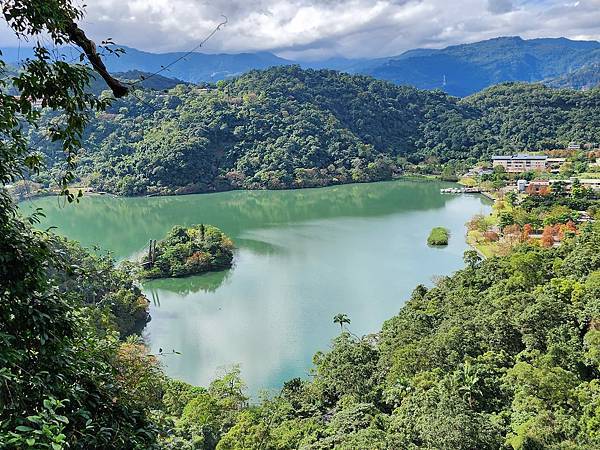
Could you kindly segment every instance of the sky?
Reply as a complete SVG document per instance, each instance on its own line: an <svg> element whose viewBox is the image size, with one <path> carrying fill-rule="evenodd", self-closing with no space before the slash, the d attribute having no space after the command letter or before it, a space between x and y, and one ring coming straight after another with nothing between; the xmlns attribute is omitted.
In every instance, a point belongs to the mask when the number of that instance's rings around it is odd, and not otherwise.
<svg viewBox="0 0 600 450"><path fill-rule="evenodd" d="M366 58L392 56L414 48L442 48L449 45L472 42L495 37L519 35L524 38L551 37L565 37L582 40L600 40L600 0L565 1L561 0L92 0L86 8L86 17L79 25L97 42L110 37L115 43L153 52L182 51L191 49L206 37L226 15L228 23L210 39L200 51L212 53L223 52L227 53L269 51L286 58L307 60L333 57ZM12 46L16 43L5 23L0 25L0 46ZM83 0L72 0L77 4Z"/></svg>

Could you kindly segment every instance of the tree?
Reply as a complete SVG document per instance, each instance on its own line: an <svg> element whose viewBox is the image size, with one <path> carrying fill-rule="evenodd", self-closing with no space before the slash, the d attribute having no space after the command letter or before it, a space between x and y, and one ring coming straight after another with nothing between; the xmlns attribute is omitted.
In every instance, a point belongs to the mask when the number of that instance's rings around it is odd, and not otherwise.
<svg viewBox="0 0 600 450"><path fill-rule="evenodd" d="M70 263L52 234L35 230L29 225L37 220L35 214L26 222L22 220L4 187L17 179L40 170L42 159L36 148L40 141L29 142L27 135L29 130L36 129L63 150L66 156L67 168L60 180L62 191L70 202L77 197L67 189L73 177L74 157L81 144L81 138L91 110L102 110L110 103L110 99L101 99L85 91L91 75L90 67L54 58L52 52L42 43L50 41L52 47L70 44L80 46L94 68L101 71L103 67L94 47L74 22L83 17L83 11L70 0L6 0L1 5L2 16L19 38L28 37L35 42L34 57L26 61L17 73L6 76L6 64L0 60L0 135L0 267L0 440L3 448L61 448L90 449L113 448L153 448L158 430L149 420L149 405L143 405L145 395L131 395L131 358L119 358L120 343L117 334L106 329L99 333L92 318L87 314L82 292L62 291L57 279L83 269ZM40 122L41 112L33 106L38 102L61 120ZM102 73L117 97L126 92L106 73ZM12 88L18 90L18 97L9 93Z"/></svg>
<svg viewBox="0 0 600 450"><path fill-rule="evenodd" d="M127 89L107 73L95 49L95 46L76 25L75 21L83 17L83 11L69 0L58 2L47 0L36 1L28 0L9 0L2 3L2 15L18 38L37 38L33 59L26 60L20 72L11 77L3 77L0 81L2 110L5 115L2 125L2 130L11 140L2 143L3 149L0 164L0 180L4 185L21 174L23 169L33 172L39 171L42 161L39 155L31 152L23 129L18 128L25 123L34 127L39 124L40 112L34 108L34 103L38 102L45 106L61 112L64 116L63 125L47 125L46 132L50 141L60 142L66 155L67 169L61 180L63 191L71 202L75 198L68 190L68 183L73 179L74 155L81 146L80 139L87 121L89 109L103 110L110 103L110 99L99 99L85 91L91 75L87 67L81 64L73 65L59 59L53 59L50 51L41 43L40 36L47 32L56 46L74 44L83 48L82 58L87 57L94 67L98 69L117 97L121 97L127 93ZM20 92L18 98L5 93L8 82ZM6 64L0 60L0 69L4 70ZM4 192L2 203L8 203ZM24 167L19 167L19 161L23 161Z"/></svg>
<svg viewBox="0 0 600 450"><path fill-rule="evenodd" d="M504 211L502 211L499 215L499 225L502 230L506 227L514 224L514 216L512 212Z"/></svg>
<svg viewBox="0 0 600 450"><path fill-rule="evenodd" d="M463 259L466 265L472 269L474 269L482 260L482 259L478 252L474 250L466 250L463 255Z"/></svg>
<svg viewBox="0 0 600 450"><path fill-rule="evenodd" d="M551 247L554 245L555 227L551 225L546 225L543 230L541 238L541 242L542 246L547 247Z"/></svg>
<svg viewBox="0 0 600 450"><path fill-rule="evenodd" d="M522 233L521 240L525 242L526 241L528 240L533 231L533 228L531 224L527 223L523 226L522 231Z"/></svg>
<svg viewBox="0 0 600 450"><path fill-rule="evenodd" d="M497 232L490 230L483 232L483 238L488 242L495 242L499 241L500 237Z"/></svg>
<svg viewBox="0 0 600 450"><path fill-rule="evenodd" d="M336 314L333 319L333 323L338 323L343 331L344 324L349 324L352 322L351 321L346 314Z"/></svg>

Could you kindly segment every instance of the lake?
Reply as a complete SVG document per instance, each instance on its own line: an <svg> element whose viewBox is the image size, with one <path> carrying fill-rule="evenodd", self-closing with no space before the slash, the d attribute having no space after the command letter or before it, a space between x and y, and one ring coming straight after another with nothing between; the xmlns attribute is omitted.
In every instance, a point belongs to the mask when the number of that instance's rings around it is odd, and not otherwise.
<svg viewBox="0 0 600 450"><path fill-rule="evenodd" d="M316 351L327 349L331 340L341 329L331 321L334 315L344 312L351 320L349 330L358 335L377 332L385 320L395 315L418 283L431 285L434 276L450 274L463 266L462 255L466 249L464 224L474 214L490 212L490 202L478 196L440 194L439 189L451 184L427 181L394 181L289 191L245 191L172 197L136 198L115 198L108 196L87 196L78 204L65 206L54 197L29 201L21 208L42 207L46 215L41 227L57 226L55 231L88 246L97 245L112 252L117 260L139 255L150 239L161 239L173 225L214 224L231 236L236 246L234 267L228 271L180 279L158 280L145 283L143 289L150 300L152 320L143 332L153 352L177 350L182 355L164 355L162 360L168 374L194 384L206 385L227 366L239 364L252 396L261 390L277 390L288 378L309 376L312 358ZM434 226L444 226L452 232L449 245L443 248L427 247L426 238Z"/></svg>

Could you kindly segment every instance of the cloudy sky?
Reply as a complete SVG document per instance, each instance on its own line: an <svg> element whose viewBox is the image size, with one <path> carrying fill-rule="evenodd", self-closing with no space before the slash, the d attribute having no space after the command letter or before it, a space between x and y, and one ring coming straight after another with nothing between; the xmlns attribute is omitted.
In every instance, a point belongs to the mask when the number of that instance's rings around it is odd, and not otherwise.
<svg viewBox="0 0 600 450"><path fill-rule="evenodd" d="M229 23L203 47L206 52L272 51L287 58L314 59L333 56L368 57L396 55L406 50L419 47L441 47L458 43L472 42L498 36L519 35L525 38L563 36L574 39L600 40L600 0L293 0L93 0L87 4L87 17L80 25L97 41L110 37L120 44L156 52L189 50L201 40L226 16ZM15 45L5 25L0 28L0 45Z"/></svg>

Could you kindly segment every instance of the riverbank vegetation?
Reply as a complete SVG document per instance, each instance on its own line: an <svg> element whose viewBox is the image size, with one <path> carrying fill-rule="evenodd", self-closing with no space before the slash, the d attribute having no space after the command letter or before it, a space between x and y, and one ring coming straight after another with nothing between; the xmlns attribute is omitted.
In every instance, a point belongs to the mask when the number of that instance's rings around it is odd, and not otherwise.
<svg viewBox="0 0 600 450"><path fill-rule="evenodd" d="M104 387L94 402L105 402L106 411L87 426L65 402L46 402L39 422L46 423L55 414L66 420L58 429L66 443L82 442L82 448L95 448L87 444L132 436L133 430L122 427L116 434L79 435L79 430L98 426L123 426L118 407L135 408L147 435L135 438L147 447L211 449L258 448L307 449L360 448L525 448L560 446L592 449L600 444L600 433L596 433L597 407L600 397L600 363L597 359L600 286L600 225L585 224L577 234L566 235L560 246L546 248L527 241L515 246L509 255L482 260L475 255L465 256L466 268L449 277L440 278L432 288L418 286L398 315L388 320L378 334L360 338L343 329L328 351L316 353L311 378L289 380L278 394L251 406L238 369L228 372L204 389L166 378L160 369L159 356L149 355L143 344L133 338L121 343L97 317L110 318L109 302L85 302L92 286L103 286L106 280L102 264L97 267L79 247L62 242L48 247L39 240L45 233L34 232L20 245L29 264L32 250L46 247L56 249L42 255L42 261L66 264L40 275L45 284L67 279L55 293L58 304L42 303L53 338L41 346L68 385L46 375L38 379L46 396L75 401L73 390L81 389L80 381L89 369L108 379L118 372L118 384ZM37 426L24 418L18 431L3 431L7 440L30 439ZM53 361L57 356L77 364L70 369ZM64 370L73 370L78 379L67 377ZM6 334L14 319L2 323ZM74 327L56 334L54 327ZM22 374L22 382L33 383L29 375ZM58 342L69 346L58 351ZM39 355L34 364L43 363Z"/></svg>
<svg viewBox="0 0 600 450"><path fill-rule="evenodd" d="M230 238L215 226L201 224L188 227L175 226L171 229L165 238L157 242L152 240L148 252L142 259L141 267L138 273L142 279L179 277L226 269L231 267L233 256L233 244Z"/></svg>
<svg viewBox="0 0 600 450"><path fill-rule="evenodd" d="M314 378L309 382L296 380L287 384L279 396L255 409L242 413L237 423L225 435L223 442L257 442L263 439L275 448L500 448L597 447L600 436L595 430L599 367L595 357L598 331L596 325L600 263L596 250L600 244L600 228L587 225L578 237L570 237L558 248L522 245L509 256L486 259L470 258L465 269L441 280L432 288L418 287L398 315L386 322L377 337L355 338L344 332L333 342L331 351L315 356Z"/></svg>
<svg viewBox="0 0 600 450"><path fill-rule="evenodd" d="M449 232L446 228L442 227L434 227L431 231L427 239L428 245L433 246L444 246L448 244L449 240Z"/></svg>
<svg viewBox="0 0 600 450"><path fill-rule="evenodd" d="M316 353L310 380L292 379L276 395L250 406L238 368L233 370L204 388L166 379L153 385L154 413L164 427L157 440L166 448L233 449L239 448L318 449L397 448L517 449L562 447L569 448L596 448L600 443L600 433L596 430L598 403L600 399L600 362L597 356L600 334L597 326L600 296L600 226L588 224L576 235L567 236L560 247L545 247L525 242L514 248L510 255L483 260L471 251L465 255L466 267L451 276L439 279L433 287L418 286L397 315L386 322L378 334L359 338L343 329L328 351Z"/></svg>

